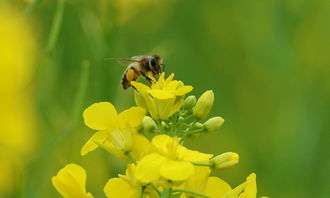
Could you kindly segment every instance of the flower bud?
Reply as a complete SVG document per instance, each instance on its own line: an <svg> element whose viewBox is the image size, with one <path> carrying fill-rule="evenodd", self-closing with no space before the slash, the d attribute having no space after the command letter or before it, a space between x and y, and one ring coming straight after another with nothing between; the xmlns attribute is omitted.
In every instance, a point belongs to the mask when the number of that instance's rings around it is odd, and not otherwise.
<svg viewBox="0 0 330 198"><path fill-rule="evenodd" d="M224 119L221 117L215 117L211 118L204 123L205 132L212 132L217 130L221 127L224 122Z"/></svg>
<svg viewBox="0 0 330 198"><path fill-rule="evenodd" d="M154 121L151 117L147 116L145 116L142 122L143 128L144 131L147 132L153 132L153 131L156 127L156 125Z"/></svg>
<svg viewBox="0 0 330 198"><path fill-rule="evenodd" d="M192 95L190 96L189 96L185 99L183 107L185 110L189 111L195 106L196 102L196 97Z"/></svg>
<svg viewBox="0 0 330 198"><path fill-rule="evenodd" d="M215 168L220 169L225 169L235 165L239 162L239 155L237 153L231 152L228 152L221 154L215 157L210 160L211 163L214 163Z"/></svg>
<svg viewBox="0 0 330 198"><path fill-rule="evenodd" d="M197 129L205 127L204 126L202 123L198 122L197 121L194 125L194 127Z"/></svg>
<svg viewBox="0 0 330 198"><path fill-rule="evenodd" d="M212 90L207 90L209 91L204 92L199 98L194 108L193 109L193 115L197 117L199 119L203 119L207 117L213 105L214 101L214 94Z"/></svg>

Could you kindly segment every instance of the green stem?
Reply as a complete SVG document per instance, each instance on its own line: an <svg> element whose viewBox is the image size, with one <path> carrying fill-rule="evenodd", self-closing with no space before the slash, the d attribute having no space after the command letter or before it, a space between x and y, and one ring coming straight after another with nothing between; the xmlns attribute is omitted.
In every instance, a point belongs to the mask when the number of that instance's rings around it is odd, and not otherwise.
<svg viewBox="0 0 330 198"><path fill-rule="evenodd" d="M140 198L143 198L144 197L144 193L145 187L141 187L141 191Z"/></svg>
<svg viewBox="0 0 330 198"><path fill-rule="evenodd" d="M174 192L187 193L199 196L205 198L211 198L211 197L203 193L192 191L184 189L175 189L171 191Z"/></svg>
<svg viewBox="0 0 330 198"><path fill-rule="evenodd" d="M82 109L81 109L83 105L83 101L85 97L88 85L89 77L89 63L85 61L82 65L82 69L81 74L79 85L76 97L74 101L73 106L71 117L69 122L67 126L53 139L46 145L42 148L41 148L39 153L38 153L33 157L31 159L27 160L26 165L28 165L32 163L40 158L44 156L49 152L68 135L72 130L80 116Z"/></svg>
<svg viewBox="0 0 330 198"><path fill-rule="evenodd" d="M200 166L204 166L211 167L211 168L215 166L215 164L211 163L202 163L196 162L192 162L193 165Z"/></svg>
<svg viewBox="0 0 330 198"><path fill-rule="evenodd" d="M161 196L161 193L154 183L150 183L150 186L156 191L159 196Z"/></svg>
<svg viewBox="0 0 330 198"><path fill-rule="evenodd" d="M89 73L90 63L88 60L84 60L82 63L82 69L81 74L78 91L76 97L73 107L73 110L71 116L73 125L75 125L77 122L81 117L82 109L87 90L89 80Z"/></svg>
<svg viewBox="0 0 330 198"><path fill-rule="evenodd" d="M137 162L133 157L130 152L127 152L126 154L130 161L131 161L135 164L137 164Z"/></svg>
<svg viewBox="0 0 330 198"><path fill-rule="evenodd" d="M170 188L165 188L162 192L160 198L170 198L171 190Z"/></svg>
<svg viewBox="0 0 330 198"><path fill-rule="evenodd" d="M57 41L58 36L61 26L63 18L65 4L65 0L57 0L57 6L52 24L50 34L47 43L46 47L46 51L49 53L51 53L54 48Z"/></svg>
<svg viewBox="0 0 330 198"><path fill-rule="evenodd" d="M184 134L181 139L180 143L183 144L185 138L193 134L200 133L204 131L204 129L202 128L200 128L190 131L196 122L195 120L193 123L191 123L189 128L185 130Z"/></svg>
<svg viewBox="0 0 330 198"><path fill-rule="evenodd" d="M187 136L197 133L203 132L205 130L202 128L198 128L200 129L196 129L188 132L187 135Z"/></svg>
<svg viewBox="0 0 330 198"><path fill-rule="evenodd" d="M180 121L183 122L184 122L188 120L193 117L193 114L188 114L190 115L186 115L188 116L186 117L182 120Z"/></svg>
<svg viewBox="0 0 330 198"><path fill-rule="evenodd" d="M153 132L160 134L164 133L162 130L158 129L154 129Z"/></svg>
<svg viewBox="0 0 330 198"><path fill-rule="evenodd" d="M28 5L23 12L23 16L29 16L36 8L37 7L39 6L42 1L43 0L35 0L35 1Z"/></svg>
<svg viewBox="0 0 330 198"><path fill-rule="evenodd" d="M184 141L188 134L186 133L190 130L189 129L188 127L184 132L183 130L183 135L180 140L180 144L182 144L183 146Z"/></svg>

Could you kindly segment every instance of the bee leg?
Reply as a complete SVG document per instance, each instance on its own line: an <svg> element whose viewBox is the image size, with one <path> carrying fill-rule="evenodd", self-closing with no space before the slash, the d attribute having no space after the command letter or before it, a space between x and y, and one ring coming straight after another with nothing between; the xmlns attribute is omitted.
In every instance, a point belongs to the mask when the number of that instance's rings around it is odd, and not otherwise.
<svg viewBox="0 0 330 198"><path fill-rule="evenodd" d="M131 83L129 82L134 81L137 79L137 76L134 69L128 69L124 75L122 81L123 88L126 89L130 87L131 87Z"/></svg>
<svg viewBox="0 0 330 198"><path fill-rule="evenodd" d="M155 83L155 81L151 78L147 76L145 77L147 81L151 84Z"/></svg>

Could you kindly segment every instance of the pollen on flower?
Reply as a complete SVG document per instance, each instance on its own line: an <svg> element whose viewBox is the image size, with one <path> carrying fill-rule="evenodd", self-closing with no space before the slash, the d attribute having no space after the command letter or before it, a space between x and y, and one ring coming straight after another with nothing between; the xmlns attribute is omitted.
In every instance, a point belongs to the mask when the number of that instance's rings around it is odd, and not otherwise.
<svg viewBox="0 0 330 198"><path fill-rule="evenodd" d="M131 82L132 86L136 88L135 96L136 104L147 109L151 116L153 118L157 120L166 120L175 113L181 108L184 102L184 95L192 91L193 87L184 85L181 81L173 80L174 76L173 72L166 80L165 77L165 73L162 73L159 78L155 83L152 83L150 87L138 82L133 81Z"/></svg>

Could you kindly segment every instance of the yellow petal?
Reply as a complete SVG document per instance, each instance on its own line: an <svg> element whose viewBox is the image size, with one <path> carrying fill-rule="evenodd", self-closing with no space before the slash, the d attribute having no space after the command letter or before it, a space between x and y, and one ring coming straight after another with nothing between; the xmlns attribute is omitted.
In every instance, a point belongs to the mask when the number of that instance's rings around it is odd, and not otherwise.
<svg viewBox="0 0 330 198"><path fill-rule="evenodd" d="M175 94L178 96L186 95L185 94L190 92L194 89L193 88L192 86L184 86L179 88L175 91Z"/></svg>
<svg viewBox="0 0 330 198"><path fill-rule="evenodd" d="M113 155L118 158L125 158L126 156L125 151L119 149L110 141L105 141L104 143L96 142L96 144L105 150Z"/></svg>
<svg viewBox="0 0 330 198"><path fill-rule="evenodd" d="M153 89L148 92L155 98L163 100L166 99L170 99L175 97L175 95L170 92L163 90L157 89Z"/></svg>
<svg viewBox="0 0 330 198"><path fill-rule="evenodd" d="M134 159L139 160L143 158L145 156L153 151L153 148L150 142L146 137L141 135L135 134L134 136L133 134L133 139L134 143L133 147L131 151L131 153Z"/></svg>
<svg viewBox="0 0 330 198"><path fill-rule="evenodd" d="M190 162L180 161L176 161L167 159L167 160L164 161L161 166L160 171L161 176L167 179L174 181L183 181L187 179L194 174L194 167Z"/></svg>
<svg viewBox="0 0 330 198"><path fill-rule="evenodd" d="M66 198L71 198L80 197L85 198L92 197L92 195L88 193L87 194L85 189L86 179L86 173L84 169L78 165L74 164L68 164L58 172L56 176L52 177L52 183L53 185L62 196Z"/></svg>
<svg viewBox="0 0 330 198"><path fill-rule="evenodd" d="M173 80L174 77L174 73L171 73L169 77L166 79L166 83L167 83Z"/></svg>
<svg viewBox="0 0 330 198"><path fill-rule="evenodd" d="M158 135L154 137L153 138L151 142L152 144L158 151L159 152L164 155L167 155L168 153L168 146L173 140L173 138L167 135L163 134L164 135Z"/></svg>
<svg viewBox="0 0 330 198"><path fill-rule="evenodd" d="M158 81L161 81L159 82L163 81L164 83L165 79L165 73L163 72L160 76Z"/></svg>
<svg viewBox="0 0 330 198"><path fill-rule="evenodd" d="M166 160L166 158L156 153L153 153L146 156L138 162L136 169L136 179L141 182L144 183L149 183L157 180L160 176L160 168L164 160Z"/></svg>
<svg viewBox="0 0 330 198"><path fill-rule="evenodd" d="M251 173L247 178L246 185L244 191L239 197L240 198L256 198L257 192L256 179L256 175L255 173Z"/></svg>
<svg viewBox="0 0 330 198"><path fill-rule="evenodd" d="M203 192L207 183L209 176L209 175L211 171L209 167L196 166L194 167L195 171L194 173L185 183L185 189L186 189L199 192Z"/></svg>
<svg viewBox="0 0 330 198"><path fill-rule="evenodd" d="M81 150L81 155L83 156L87 154L89 152L94 150L99 146L94 142L100 142L100 143L107 139L109 136L109 131L105 130L103 131L99 131L94 134L84 145Z"/></svg>
<svg viewBox="0 0 330 198"><path fill-rule="evenodd" d="M118 118L119 126L122 128L126 127L127 124L132 127L137 127L141 125L143 119L146 114L146 110L144 108L138 107L133 107L131 108L126 110L122 112L118 115Z"/></svg>
<svg viewBox="0 0 330 198"><path fill-rule="evenodd" d="M124 180L120 178L111 178L106 184L104 188L104 191L107 197L110 198L129 198L138 197L138 196L140 189L132 186Z"/></svg>
<svg viewBox="0 0 330 198"><path fill-rule="evenodd" d="M176 101L174 105L173 104L170 110L166 116L169 117L171 116L179 110L184 103L184 102L183 98L178 98L177 96Z"/></svg>
<svg viewBox="0 0 330 198"><path fill-rule="evenodd" d="M137 91L135 91L134 94L134 98L136 105L141 107L145 109L147 109L147 106L144 98L142 93L141 93Z"/></svg>
<svg viewBox="0 0 330 198"><path fill-rule="evenodd" d="M229 184L227 183L223 180L219 178L215 177L209 177L208 181L207 182L206 186L204 190L204 193L212 197L213 198L221 198L227 193L232 190Z"/></svg>
<svg viewBox="0 0 330 198"><path fill-rule="evenodd" d="M177 88L179 84L179 81L175 80L176 81L171 81L166 84L166 87L164 87L165 90L170 92L174 93Z"/></svg>
<svg viewBox="0 0 330 198"><path fill-rule="evenodd" d="M244 182L227 193L226 193L224 197L227 198L237 198L245 188L247 183L245 182Z"/></svg>
<svg viewBox="0 0 330 198"><path fill-rule="evenodd" d="M167 120L171 114L173 106L176 100L174 96L173 98L167 99L155 99L154 102L158 110L158 114L160 119L163 120Z"/></svg>
<svg viewBox="0 0 330 198"><path fill-rule="evenodd" d="M154 101L149 94L145 93L142 94L145 100L147 108L148 108L148 112L150 113L151 117L155 119L155 120L159 119L158 112L155 104Z"/></svg>
<svg viewBox="0 0 330 198"><path fill-rule="evenodd" d="M98 102L100 103L95 103L87 108L84 112L83 115L85 124L89 127L96 130L104 130L109 128L115 125L116 123L117 116L117 112L113 105L111 103L107 102Z"/></svg>
<svg viewBox="0 0 330 198"><path fill-rule="evenodd" d="M131 85L135 88L140 92L146 92L150 91L150 88L147 86L141 83L135 81L131 81Z"/></svg>
<svg viewBox="0 0 330 198"><path fill-rule="evenodd" d="M210 158L214 157L213 156L213 154L208 154L192 150L190 150L184 147L179 147L178 151L178 155L182 156L182 159L186 161L195 162L208 162Z"/></svg>

